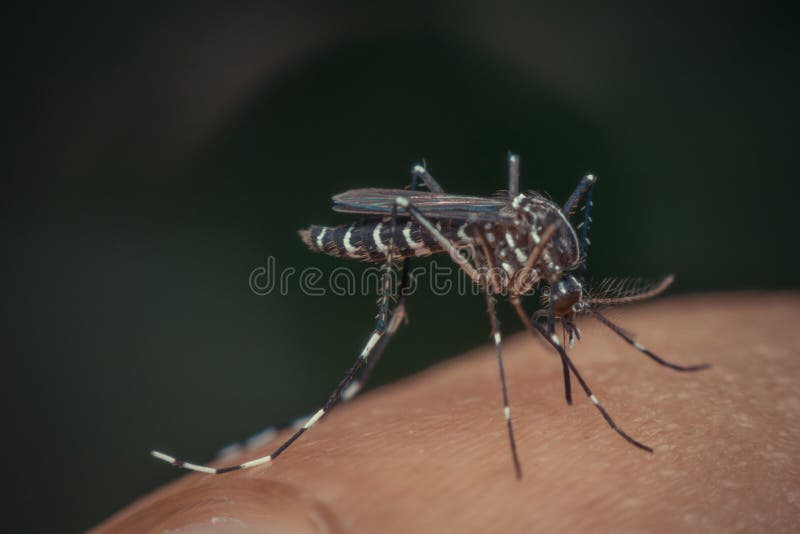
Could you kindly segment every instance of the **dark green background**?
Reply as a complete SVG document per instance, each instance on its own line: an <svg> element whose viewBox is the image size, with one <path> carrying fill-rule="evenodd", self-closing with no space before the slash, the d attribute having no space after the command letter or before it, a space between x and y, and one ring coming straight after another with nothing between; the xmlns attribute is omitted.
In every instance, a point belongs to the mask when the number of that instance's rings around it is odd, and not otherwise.
<svg viewBox="0 0 800 534"><path fill-rule="evenodd" d="M452 193L489 194L506 185L505 156L509 148L522 154L523 187L544 191L563 201L585 171L599 174L589 268L593 276L678 274L673 292L797 288L796 251L797 42L787 15L762 7L556 7L505 4L488 9L471 2L434 2L388 10L365 3L212 8L74 7L22 12L15 15L4 84L9 88L3 198L4 304L5 487L11 490L16 515L29 529L82 530L179 473L147 456L153 446L203 461L224 445L316 409L360 349L372 325L374 296L314 298L299 293L258 297L248 290L248 273L274 255L279 266L334 268L342 262L306 251L295 231L311 223L340 223L347 219L329 211L331 195L354 187L404 187L410 166L425 157L433 174ZM375 384L395 379L487 341L489 330L481 298L420 296L410 302L411 327L400 332L377 371Z"/></svg>

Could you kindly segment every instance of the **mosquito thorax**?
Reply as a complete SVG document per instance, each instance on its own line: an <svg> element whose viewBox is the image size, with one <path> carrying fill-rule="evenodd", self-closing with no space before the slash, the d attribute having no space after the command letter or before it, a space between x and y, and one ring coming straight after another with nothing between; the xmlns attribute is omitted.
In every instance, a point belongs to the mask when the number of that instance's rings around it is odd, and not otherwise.
<svg viewBox="0 0 800 534"><path fill-rule="evenodd" d="M573 269L580 263L580 247L577 233L565 214L557 204L534 191L529 191L514 198L510 207L517 211L520 220L524 221L532 238L529 242L529 253L538 243L538 239L550 225L556 224L558 228L548 247L542 263L543 274L548 277L559 274L559 271L567 271Z"/></svg>

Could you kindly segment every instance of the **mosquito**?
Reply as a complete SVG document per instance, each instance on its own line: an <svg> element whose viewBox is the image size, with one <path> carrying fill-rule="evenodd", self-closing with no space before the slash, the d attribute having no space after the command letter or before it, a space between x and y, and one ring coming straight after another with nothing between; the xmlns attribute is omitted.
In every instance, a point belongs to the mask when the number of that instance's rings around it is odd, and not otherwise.
<svg viewBox="0 0 800 534"><path fill-rule="evenodd" d="M508 299L528 332L545 340L560 356L566 402L572 404L571 375L576 379L585 394L612 429L633 446L651 453L653 449L630 436L610 416L568 355L567 348L581 335L575 321L580 314L594 318L654 362L676 371L689 372L709 368L707 364L684 366L671 363L652 352L601 312L602 307L646 300L663 293L673 281L671 274L656 284L606 282L593 292L587 285L585 275L591 218L593 185L598 181L594 174L585 175L562 206L534 191L519 192L519 156L508 153L508 190L487 198L448 194L422 164L412 167L409 189L366 188L347 191L333 197L333 211L362 216L358 222L334 227L314 225L298 233L309 249L334 256L383 264L382 289L375 326L362 351L321 408L269 455L225 467L213 467L188 462L154 450L151 455L174 466L210 474L221 474L273 462L302 435L340 404L353 398L362 389L406 315L409 264L413 259L443 252L478 286L485 297L497 359L504 416L516 478L522 477L513 428L503 360L501 331L496 310L497 298ZM530 315L523 306L522 299L539 292L542 306ZM398 284L392 284L395 263L401 263ZM569 219L582 210L582 221L574 227ZM556 324L561 325L564 343L556 332Z"/></svg>

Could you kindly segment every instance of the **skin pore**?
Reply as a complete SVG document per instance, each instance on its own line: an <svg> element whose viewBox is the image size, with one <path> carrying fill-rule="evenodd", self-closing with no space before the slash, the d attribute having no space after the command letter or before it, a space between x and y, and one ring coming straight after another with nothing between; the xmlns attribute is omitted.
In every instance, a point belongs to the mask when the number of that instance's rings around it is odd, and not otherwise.
<svg viewBox="0 0 800 534"><path fill-rule="evenodd" d="M633 447L609 428L580 389L573 392L574 406L564 403L560 359L524 331L503 340L510 405L524 479L516 480L509 453L492 343L397 383L367 392L332 412L273 463L225 475L187 474L135 502L97 527L96 532L394 532L757 531L789 532L800 527L800 394L795 386L800 375L799 295L742 293L671 298L615 310L608 314L655 352L680 364L711 363L710 370L681 374L654 364L596 321L579 319L583 339L569 354L615 420L626 432L654 449L653 455ZM267 452L274 442L221 462L240 462Z"/></svg>

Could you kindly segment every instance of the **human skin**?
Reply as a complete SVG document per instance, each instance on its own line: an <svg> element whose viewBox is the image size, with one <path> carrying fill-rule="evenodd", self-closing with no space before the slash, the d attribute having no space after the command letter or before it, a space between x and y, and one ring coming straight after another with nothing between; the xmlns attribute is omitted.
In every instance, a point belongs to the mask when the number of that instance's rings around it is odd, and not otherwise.
<svg viewBox="0 0 800 534"><path fill-rule="evenodd" d="M788 293L744 293L669 298L610 312L611 317L659 355L680 364L711 363L711 369L683 374L658 366L601 325L587 318L580 322L584 339L570 353L601 402L625 431L655 449L652 455L628 444L610 429L573 379L574 406L565 405L560 361L548 348L523 331L503 343L515 434L524 477L515 479L504 423L494 348L491 343L400 382L368 392L333 411L271 464L222 475L188 474L138 500L97 527L96 532L330 532L334 533L479 532L661 532L800 531L800 394L796 388L800 372L800 295ZM225 460L226 465L270 453L276 442Z"/></svg>

